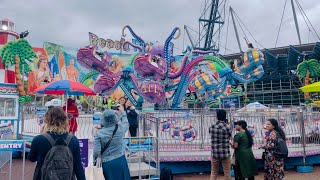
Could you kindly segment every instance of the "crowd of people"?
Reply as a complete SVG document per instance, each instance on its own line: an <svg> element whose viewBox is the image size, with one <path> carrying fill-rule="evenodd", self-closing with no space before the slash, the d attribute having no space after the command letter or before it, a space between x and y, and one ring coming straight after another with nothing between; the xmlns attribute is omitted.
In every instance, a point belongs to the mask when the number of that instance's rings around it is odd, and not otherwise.
<svg viewBox="0 0 320 180"><path fill-rule="evenodd" d="M232 138L232 132L230 125L226 117L226 111L220 108L217 112L217 122L208 129L211 135L212 150L211 171L210 180L216 180L219 170L220 163L222 164L225 180L231 180L231 175L230 171L233 164L234 166L235 178L238 180L242 180L246 179L253 180L256 175L258 175L258 171L252 149L253 143L253 138L247 127L247 123L243 121L232 122L235 128L238 133ZM275 154L275 151L278 139L281 138L284 142L286 139L285 134L275 119L268 119L265 124L265 126L269 132L264 145L259 148L264 149L263 157L264 163L264 180L284 180L284 158ZM230 154L230 148L234 148L234 154Z"/></svg>
<svg viewBox="0 0 320 180"><path fill-rule="evenodd" d="M77 130L77 123L76 118L79 114L73 99L68 99L66 107L49 107L44 119L45 125L40 134L33 139L28 159L37 163L34 175L34 180L38 180L54 178L73 179L75 177L79 180L86 179L80 156L80 151L79 142L75 134ZM128 130L132 138L136 137L138 132L138 115L133 105L125 97L119 98L119 104L112 108L104 111L101 118L101 126L95 135L93 151L93 157L95 164L100 163L103 170L103 176L107 179L127 180L131 179L127 161L125 156L126 148L126 143L124 139ZM256 162L252 149L254 143L252 135L247 129L248 125L245 121L228 122L226 110L220 109L216 111L217 121L209 129L211 136L212 150L211 157L211 173L210 180L216 180L218 175L220 164L222 164L225 180L231 180L230 172L233 166L235 177L238 180L246 179L253 180L258 173ZM284 158L275 155L274 151L279 137L285 141L285 134L275 119L269 119L264 125L269 131L265 144L260 148L264 149L263 157L264 161L265 180L284 179ZM232 126L238 132L232 138ZM231 154L231 148L234 148L234 154Z"/></svg>

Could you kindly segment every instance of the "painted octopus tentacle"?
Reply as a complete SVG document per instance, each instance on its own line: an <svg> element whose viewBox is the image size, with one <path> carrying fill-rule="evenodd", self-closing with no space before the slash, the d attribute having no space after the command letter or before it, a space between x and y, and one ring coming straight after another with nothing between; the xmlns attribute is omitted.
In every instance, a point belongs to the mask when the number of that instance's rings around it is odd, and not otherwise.
<svg viewBox="0 0 320 180"><path fill-rule="evenodd" d="M170 64L170 62L169 45L172 39L176 39L179 38L179 37L181 33L181 32L180 28L177 27L175 28L174 29L170 35L166 40L164 46L164 52L165 58L168 64L169 64ZM174 35L175 35L178 30L178 34L175 38ZM169 65L169 67L170 69L170 65Z"/></svg>
<svg viewBox="0 0 320 180"><path fill-rule="evenodd" d="M128 44L134 48L140 49L138 50L141 52L143 52L142 47L137 45L135 45L129 42L125 42L124 45L124 47L127 43Z"/></svg>
<svg viewBox="0 0 320 180"><path fill-rule="evenodd" d="M181 67L180 68L177 72L171 73L169 71L168 78L174 79L180 76L184 69L186 65L188 57L188 54L186 54L183 59L181 63Z"/></svg>
<svg viewBox="0 0 320 180"><path fill-rule="evenodd" d="M123 28L122 32L122 36L125 37L126 35L124 32L126 28L129 30L132 35L142 46L142 49L144 53L146 44L143 39L140 38L132 29L129 25L127 25Z"/></svg>
<svg viewBox="0 0 320 180"><path fill-rule="evenodd" d="M237 80L241 82L242 83L249 83L254 81L258 79L254 78L249 78L246 76L242 74L234 72L233 74L232 72L232 77Z"/></svg>
<svg viewBox="0 0 320 180"><path fill-rule="evenodd" d="M225 92L227 84L227 79L229 79L225 76L224 76L219 83L219 84L216 89L217 94L216 92L215 97L215 98L218 97ZM218 90L223 89L220 91Z"/></svg>
<svg viewBox="0 0 320 180"><path fill-rule="evenodd" d="M212 50L206 51L196 50L192 50L192 53L197 54L206 55L204 54L214 53L214 51Z"/></svg>

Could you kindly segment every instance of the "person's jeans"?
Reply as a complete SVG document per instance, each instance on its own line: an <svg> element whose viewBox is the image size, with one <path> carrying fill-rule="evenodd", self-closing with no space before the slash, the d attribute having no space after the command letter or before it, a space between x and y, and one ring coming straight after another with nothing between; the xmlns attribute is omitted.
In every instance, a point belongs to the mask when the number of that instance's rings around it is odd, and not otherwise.
<svg viewBox="0 0 320 180"><path fill-rule="evenodd" d="M219 170L220 162L221 162L223 169L225 180L231 180L231 173L230 175L231 167L231 156L226 159L222 160L216 159L213 157L212 156L211 165L211 173L210 180L217 180L217 178Z"/></svg>

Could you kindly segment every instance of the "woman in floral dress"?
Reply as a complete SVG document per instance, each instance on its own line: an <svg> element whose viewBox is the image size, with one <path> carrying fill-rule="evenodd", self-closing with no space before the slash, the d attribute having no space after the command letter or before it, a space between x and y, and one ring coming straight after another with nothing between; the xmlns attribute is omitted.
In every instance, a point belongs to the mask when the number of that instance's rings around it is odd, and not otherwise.
<svg viewBox="0 0 320 180"><path fill-rule="evenodd" d="M285 134L283 130L279 127L277 120L273 119L269 119L266 123L265 125L268 130L269 130L269 134L267 138L266 143L262 148L265 149L264 156L263 154L264 162L264 168L265 172L264 179L267 180L283 180L284 178L284 159L282 158L277 157L273 154L277 138L281 138L284 140L286 140Z"/></svg>

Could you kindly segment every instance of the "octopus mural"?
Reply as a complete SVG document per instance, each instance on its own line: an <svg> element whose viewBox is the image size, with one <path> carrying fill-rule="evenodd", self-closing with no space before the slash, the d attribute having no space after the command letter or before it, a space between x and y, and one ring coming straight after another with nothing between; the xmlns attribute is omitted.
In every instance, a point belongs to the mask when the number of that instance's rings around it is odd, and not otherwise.
<svg viewBox="0 0 320 180"><path fill-rule="evenodd" d="M230 68L227 63L215 56L209 55L213 51L201 51L188 48L181 59L180 68L174 65L176 58L173 54L173 46L171 41L178 38L180 34L180 29L175 27L163 45L147 45L144 40L134 32L130 26L125 26L122 31L122 37L126 36L125 31L128 30L132 36L136 39L139 45L133 44L129 42L124 42L140 51L134 56L130 65L125 67L120 71L115 73L110 69L114 63L108 52L98 52L97 46L89 46L79 49L77 56L79 63L84 67L100 74L100 76L94 86L94 90L98 93L103 95L110 94L119 86L134 105L138 104L133 93L134 92L147 101L155 103L167 103L168 99L173 101L171 107L175 108L179 106L183 99L190 84L192 85L195 90L198 97L208 104L224 93L228 85L235 85L239 83L249 83L258 80L264 73L262 66L264 59L263 55L259 50L252 49L244 53L244 57L243 61L235 61L234 69ZM210 71L202 71L201 65L209 66ZM171 92L170 97L166 96L167 92Z"/></svg>

